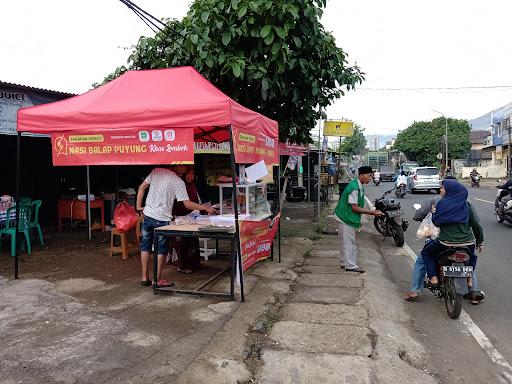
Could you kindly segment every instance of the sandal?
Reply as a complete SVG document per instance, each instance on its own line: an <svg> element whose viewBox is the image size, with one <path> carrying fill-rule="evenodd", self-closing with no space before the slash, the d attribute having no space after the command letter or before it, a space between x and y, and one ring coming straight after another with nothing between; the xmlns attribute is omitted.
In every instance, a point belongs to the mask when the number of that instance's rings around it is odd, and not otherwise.
<svg viewBox="0 0 512 384"><path fill-rule="evenodd" d="M418 293L416 296L412 296L408 294L407 293L406 297L402 298L406 301L411 301L409 302L417 301L419 298L420 297Z"/></svg>
<svg viewBox="0 0 512 384"><path fill-rule="evenodd" d="M141 285L145 286L149 286L153 283L151 281L147 280L143 280L142 282L141 280Z"/></svg>
<svg viewBox="0 0 512 384"><path fill-rule="evenodd" d="M185 274L189 274L193 272L193 270L188 268L183 269L178 267L177 270L177 271Z"/></svg>
<svg viewBox="0 0 512 384"><path fill-rule="evenodd" d="M159 280L158 281L157 286L160 287L169 287L174 286L174 283L167 280L161 280L163 279ZM154 284L154 280L152 283Z"/></svg>

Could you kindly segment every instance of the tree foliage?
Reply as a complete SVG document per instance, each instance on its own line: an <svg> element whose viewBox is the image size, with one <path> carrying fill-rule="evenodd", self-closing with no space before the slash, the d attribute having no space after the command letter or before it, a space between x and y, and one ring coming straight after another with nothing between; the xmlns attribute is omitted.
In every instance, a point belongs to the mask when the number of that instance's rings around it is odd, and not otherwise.
<svg viewBox="0 0 512 384"><path fill-rule="evenodd" d="M107 77L105 81L115 78L128 69L147 69L191 65L225 93L243 105L278 121L281 139L287 138L298 143L312 142L309 131L321 116L321 112L333 101L363 81L363 74L357 66L348 66L346 53L336 45L334 37L323 29L320 19L327 0L194 0L184 20L167 20L165 29L152 37L141 37L128 59L128 67L121 67Z"/></svg>
<svg viewBox="0 0 512 384"><path fill-rule="evenodd" d="M341 153L347 156L351 157L355 155L361 154L362 150L366 147L367 141L364 135L364 128L363 128L356 124L354 128L353 136L346 137L343 141L341 145Z"/></svg>
<svg viewBox="0 0 512 384"><path fill-rule="evenodd" d="M440 153L445 153L444 134L445 136L445 117L440 117L430 121L425 121L415 122L406 129L398 134L397 138L394 145L394 149L401 151L411 160L416 161L421 165L438 165L439 161L436 156ZM449 159L465 159L471 147L470 138L470 126L466 120L454 119L448 118L448 143Z"/></svg>

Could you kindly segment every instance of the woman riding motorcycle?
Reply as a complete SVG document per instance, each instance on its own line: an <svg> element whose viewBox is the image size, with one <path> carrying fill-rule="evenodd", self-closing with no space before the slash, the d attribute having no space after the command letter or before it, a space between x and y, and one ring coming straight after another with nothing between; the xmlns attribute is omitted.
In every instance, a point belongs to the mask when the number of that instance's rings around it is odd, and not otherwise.
<svg viewBox="0 0 512 384"><path fill-rule="evenodd" d="M468 191L462 184L455 180L449 179L445 179L442 184L441 191L442 198L437 204L434 212L432 218L433 223L440 228L440 233L438 238L426 244L421 253L424 260L430 285L434 286L438 286L437 267L437 261L440 253L452 247L467 247L470 251L470 264L475 270L476 266L477 258L475 251L475 244L480 252L483 241L483 231L478 218L471 206L467 201ZM471 290L472 284L472 279L468 278L468 285Z"/></svg>

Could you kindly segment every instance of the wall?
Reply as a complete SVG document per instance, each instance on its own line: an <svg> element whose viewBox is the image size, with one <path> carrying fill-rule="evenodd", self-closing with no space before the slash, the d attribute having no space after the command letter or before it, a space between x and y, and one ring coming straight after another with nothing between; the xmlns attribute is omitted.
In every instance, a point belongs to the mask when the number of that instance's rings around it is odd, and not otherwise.
<svg viewBox="0 0 512 384"><path fill-rule="evenodd" d="M498 165L491 165L484 167L476 167L478 173L484 178L501 178L506 177L507 172L505 163ZM470 173L475 167L463 167L462 178L469 178Z"/></svg>

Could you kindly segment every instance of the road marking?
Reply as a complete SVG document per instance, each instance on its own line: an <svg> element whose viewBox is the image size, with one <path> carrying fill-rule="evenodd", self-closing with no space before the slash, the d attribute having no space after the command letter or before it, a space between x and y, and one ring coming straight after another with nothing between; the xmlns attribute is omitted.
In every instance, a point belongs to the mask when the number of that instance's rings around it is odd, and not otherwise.
<svg viewBox="0 0 512 384"><path fill-rule="evenodd" d="M512 383L512 366L508 362L496 349L480 328L476 325L464 309L462 309L458 322L459 320L467 329L471 334L493 363L498 365L506 369L506 372L502 372L502 376L510 383ZM417 256L411 248L405 243L403 248L414 263Z"/></svg>
<svg viewBox="0 0 512 384"><path fill-rule="evenodd" d="M495 203L494 201L483 200L485 199L474 198L475 200L488 203L492 204L496 204Z"/></svg>

